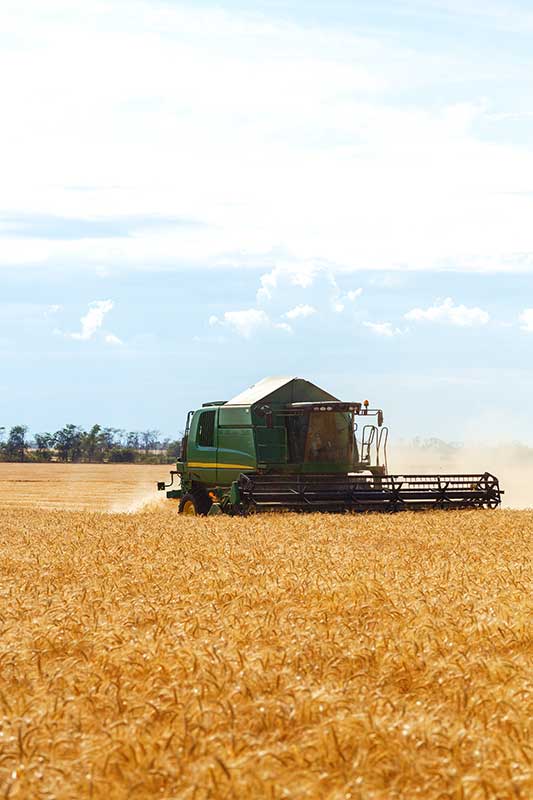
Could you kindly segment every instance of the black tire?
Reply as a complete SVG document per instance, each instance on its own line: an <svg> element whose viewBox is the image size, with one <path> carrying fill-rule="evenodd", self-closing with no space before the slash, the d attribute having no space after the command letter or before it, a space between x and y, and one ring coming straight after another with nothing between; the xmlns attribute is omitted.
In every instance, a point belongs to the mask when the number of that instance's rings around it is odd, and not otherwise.
<svg viewBox="0 0 533 800"><path fill-rule="evenodd" d="M204 489L193 489L192 491L184 494L180 500L179 507L179 513L187 515L203 516L207 515L212 503Z"/></svg>

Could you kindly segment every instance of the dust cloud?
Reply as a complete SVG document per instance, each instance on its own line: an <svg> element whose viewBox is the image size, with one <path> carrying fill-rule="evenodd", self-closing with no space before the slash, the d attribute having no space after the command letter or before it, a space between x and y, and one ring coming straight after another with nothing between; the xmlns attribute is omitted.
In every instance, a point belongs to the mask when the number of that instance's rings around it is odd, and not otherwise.
<svg viewBox="0 0 533 800"><path fill-rule="evenodd" d="M157 493L153 490L147 490L144 488L135 495L112 503L108 510L111 513L136 513L142 510L148 510L153 507L161 506L166 499L165 493Z"/></svg>
<svg viewBox="0 0 533 800"><path fill-rule="evenodd" d="M388 467L391 474L431 473L477 473L489 472L497 477L504 492L502 507L520 509L533 507L533 448L517 443L501 445L473 444L456 445L434 440L422 442L416 440L412 442L401 442L394 445L390 454Z"/></svg>

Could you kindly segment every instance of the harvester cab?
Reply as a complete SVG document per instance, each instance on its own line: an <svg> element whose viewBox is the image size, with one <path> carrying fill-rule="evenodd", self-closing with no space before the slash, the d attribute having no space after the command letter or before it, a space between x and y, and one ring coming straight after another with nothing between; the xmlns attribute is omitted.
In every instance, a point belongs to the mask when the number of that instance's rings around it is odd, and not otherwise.
<svg viewBox="0 0 533 800"><path fill-rule="evenodd" d="M489 473L462 475L389 475L387 467L388 432L382 410L370 408L368 401L343 402L306 380L291 377L265 378L229 401L212 401L188 413L180 457L168 483L158 482L158 490L166 490L168 499L179 500L180 513L195 515L226 513L242 514L263 509L354 511L384 510L393 511L410 508L497 507L502 499L497 479Z"/></svg>

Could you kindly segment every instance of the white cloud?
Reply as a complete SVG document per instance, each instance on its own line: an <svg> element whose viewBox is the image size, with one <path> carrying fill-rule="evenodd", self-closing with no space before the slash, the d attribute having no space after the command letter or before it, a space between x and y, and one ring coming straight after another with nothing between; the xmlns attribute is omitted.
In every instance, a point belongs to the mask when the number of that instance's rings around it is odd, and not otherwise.
<svg viewBox="0 0 533 800"><path fill-rule="evenodd" d="M44 311L44 317L47 318L51 317L59 313L63 310L63 306L59 304L53 304L46 307Z"/></svg>
<svg viewBox="0 0 533 800"><path fill-rule="evenodd" d="M364 321L363 325L368 328L377 335L385 337L392 337L400 335L403 333L399 328L393 326L391 322L382 322L378 323L368 322Z"/></svg>
<svg viewBox="0 0 533 800"><path fill-rule="evenodd" d="M293 329L292 328L289 324L285 323L274 323L273 326L274 328L279 329L291 334L293 333Z"/></svg>
<svg viewBox="0 0 533 800"><path fill-rule="evenodd" d="M316 308L310 305L306 304L302 304L295 307L288 311L284 315L285 317L292 320L300 318L306 318L313 315L317 312Z"/></svg>
<svg viewBox="0 0 533 800"><path fill-rule="evenodd" d="M270 272L263 274L260 278L260 286L257 292L257 302L270 301L281 280L286 280L290 285L306 289L313 285L316 275L321 271L322 267L310 262L283 262L276 265Z"/></svg>
<svg viewBox="0 0 533 800"><path fill-rule="evenodd" d="M370 279L370 283L376 287L388 290L401 288L405 284L406 278L404 273L397 272L391 273L383 272L385 273L379 273Z"/></svg>
<svg viewBox="0 0 533 800"><path fill-rule="evenodd" d="M330 280L334 290L331 302L332 309L336 313L341 313L344 311L346 302L353 302L362 295L363 289L359 288L355 290L349 290L346 294L342 294L333 275L331 275Z"/></svg>
<svg viewBox="0 0 533 800"><path fill-rule="evenodd" d="M67 334L69 338L82 341L87 341L93 338L97 332L102 326L105 315L113 309L114 305L113 301L109 300L102 300L98 301L94 301L89 304L89 310L86 315L82 316L80 321L81 325L81 331L73 333Z"/></svg>
<svg viewBox="0 0 533 800"><path fill-rule="evenodd" d="M347 303L353 303L364 293L362 288L351 289L343 293L338 283L334 270L331 265L314 261L294 262L284 261L279 263L270 271L261 275L259 288L256 295L256 299L259 306L264 306L272 302L280 303L299 299L300 290L305 290L307 298L312 299L314 303L307 302L303 303L297 302L293 308L282 315L289 319L307 317L317 312L317 306L329 297L329 306L334 313L342 313Z"/></svg>
<svg viewBox="0 0 533 800"><path fill-rule="evenodd" d="M519 319L521 323L520 329L528 333L533 332L533 308L527 308L520 314Z"/></svg>
<svg viewBox="0 0 533 800"><path fill-rule="evenodd" d="M500 31L525 33L524 32L533 30L533 15L526 5L522 7L517 3L507 2L503 5L497 0L493 2L486 0L431 0L430 4L425 0L421 7L415 1L413 8L419 13L428 10L428 6L464 18L471 18L466 24L475 24L477 29L480 24L486 27L492 27Z"/></svg>
<svg viewBox="0 0 533 800"><path fill-rule="evenodd" d="M361 296L363 292L363 291L362 287L357 289L348 291L346 295L347 300L351 302L355 301L357 298Z"/></svg>
<svg viewBox="0 0 533 800"><path fill-rule="evenodd" d="M499 123L486 104L475 102L438 106L432 99L457 81L477 98L501 70L496 60L481 62L470 47L466 56L423 46L404 48L389 33L361 35L340 27L299 25L242 12L164 2L84 2L80 0L4 0L7 44L0 53L1 73L17 76L0 87L3 121L0 131L0 152L10 153L2 167L0 209L113 220L118 215L156 213L201 221L203 226L140 231L133 236L74 239L11 237L2 242L0 265L18 264L137 268L266 265L260 300L268 298L277 277L268 270L281 257L295 266L293 281L309 287L313 274L300 266L326 260L334 270L409 269L532 270L533 234L530 197L520 194L533 186L533 148L525 138L496 137ZM405 106L391 100L406 88L414 100ZM39 130L38 138L28 139L31 130Z"/></svg>
<svg viewBox="0 0 533 800"><path fill-rule="evenodd" d="M422 321L442 323L463 327L470 327L484 325L489 322L490 316L488 312L478 307L468 307L464 305L455 305L452 298L447 298L438 303L426 309L418 308L414 308L405 314L404 318L410 321Z"/></svg>
<svg viewBox="0 0 533 800"><path fill-rule="evenodd" d="M256 333L263 329L272 328L280 329L292 334L292 328L286 323L273 323L264 310L253 308L239 311L225 311L221 319L213 315L209 319L209 326L221 325L226 326L234 330L236 333L244 338L250 338Z"/></svg>
<svg viewBox="0 0 533 800"><path fill-rule="evenodd" d="M107 334L105 337L105 342L111 345L123 345L123 341L120 338L113 334Z"/></svg>
<svg viewBox="0 0 533 800"><path fill-rule="evenodd" d="M279 273L277 267L270 272L265 274L260 277L260 287L257 291L256 298L258 303L262 301L267 301L271 299L274 291L277 287Z"/></svg>

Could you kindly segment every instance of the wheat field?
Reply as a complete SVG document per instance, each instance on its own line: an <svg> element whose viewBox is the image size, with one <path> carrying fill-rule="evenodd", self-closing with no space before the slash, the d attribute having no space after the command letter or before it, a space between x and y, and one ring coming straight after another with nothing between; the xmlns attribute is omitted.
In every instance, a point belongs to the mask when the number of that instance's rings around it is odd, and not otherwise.
<svg viewBox="0 0 533 800"><path fill-rule="evenodd" d="M170 466L164 465L107 464L15 463L0 463L0 508L10 508L14 509L29 508L68 510L132 511L137 510L147 503L162 500L163 496L154 494L156 481L168 479Z"/></svg>
<svg viewBox="0 0 533 800"><path fill-rule="evenodd" d="M248 518L179 518L173 502L149 505L132 514L8 507L5 492L0 501L0 797L69 800L73 798L329 798L336 800L532 798L533 794L533 512L436 512L388 516L260 515Z"/></svg>

